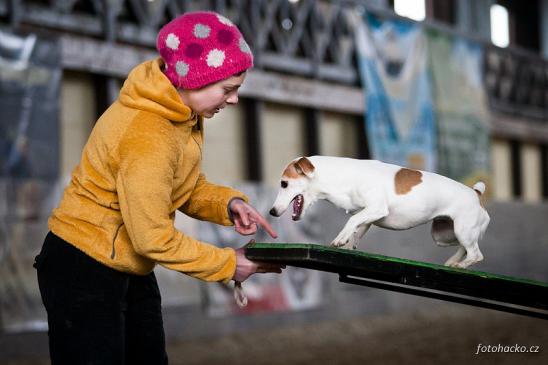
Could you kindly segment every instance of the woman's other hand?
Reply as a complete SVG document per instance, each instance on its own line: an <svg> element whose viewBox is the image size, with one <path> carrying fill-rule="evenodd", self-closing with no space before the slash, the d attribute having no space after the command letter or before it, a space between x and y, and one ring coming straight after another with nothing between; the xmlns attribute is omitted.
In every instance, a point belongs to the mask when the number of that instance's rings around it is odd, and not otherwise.
<svg viewBox="0 0 548 365"><path fill-rule="evenodd" d="M245 248L247 245L240 248L236 249L236 270L234 275L233 280L237 282L241 282L245 281L248 277L255 273L281 273L285 266L285 265L276 264L257 261L251 261L245 257ZM252 240L247 244L256 242Z"/></svg>

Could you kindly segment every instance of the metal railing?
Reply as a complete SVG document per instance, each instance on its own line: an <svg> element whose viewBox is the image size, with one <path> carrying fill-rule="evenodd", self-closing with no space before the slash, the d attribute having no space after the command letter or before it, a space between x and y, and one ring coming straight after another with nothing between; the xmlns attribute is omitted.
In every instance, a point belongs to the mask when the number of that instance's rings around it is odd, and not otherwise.
<svg viewBox="0 0 548 365"><path fill-rule="evenodd" d="M355 58L354 32L350 14L357 9L377 12L381 16L398 17L392 11L372 9L366 1L321 0L304 0L294 3L286 0L56 0L0 0L0 20L14 28L27 29L40 28L105 39L109 41L153 48L158 29L169 20L186 11L201 9L211 9L224 14L237 24L253 49L257 68L299 75L341 84L357 85L359 80ZM423 25L481 42L486 47L484 69L486 88L492 108L505 113L518 115L545 121L548 116L548 94L546 86L548 79L548 68L545 60L529 52L513 48L503 49L493 46L488 41L436 22L426 20Z"/></svg>

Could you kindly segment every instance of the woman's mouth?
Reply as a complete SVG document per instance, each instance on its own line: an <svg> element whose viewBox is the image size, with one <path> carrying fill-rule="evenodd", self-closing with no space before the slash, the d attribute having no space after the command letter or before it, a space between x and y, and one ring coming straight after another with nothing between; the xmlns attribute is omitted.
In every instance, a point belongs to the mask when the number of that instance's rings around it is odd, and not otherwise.
<svg viewBox="0 0 548 365"><path fill-rule="evenodd" d="M292 200L293 204L293 210L292 219L295 221L299 220L303 210L304 203L304 199L303 195L299 194Z"/></svg>

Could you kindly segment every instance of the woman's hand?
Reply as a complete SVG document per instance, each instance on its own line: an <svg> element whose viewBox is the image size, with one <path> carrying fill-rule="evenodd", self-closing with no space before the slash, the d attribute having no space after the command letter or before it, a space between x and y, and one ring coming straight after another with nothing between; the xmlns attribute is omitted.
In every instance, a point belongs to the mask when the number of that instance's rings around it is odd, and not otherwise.
<svg viewBox="0 0 548 365"><path fill-rule="evenodd" d="M247 245L240 248L236 249L236 270L234 275L232 279L237 282L241 282L245 281L248 277L255 273L281 273L285 266L277 264L261 262L257 261L251 261L245 257L245 248ZM256 242L252 240L247 244Z"/></svg>
<svg viewBox="0 0 548 365"><path fill-rule="evenodd" d="M240 199L233 199L230 203L228 208L232 215L235 226L235 231L243 235L250 235L255 234L260 225L272 238L277 238L277 234L265 218L250 205Z"/></svg>

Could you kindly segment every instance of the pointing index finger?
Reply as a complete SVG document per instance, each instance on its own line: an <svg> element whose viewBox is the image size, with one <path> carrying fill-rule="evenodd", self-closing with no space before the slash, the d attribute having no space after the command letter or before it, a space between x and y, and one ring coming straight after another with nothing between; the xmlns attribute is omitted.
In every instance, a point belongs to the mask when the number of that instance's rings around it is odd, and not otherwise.
<svg viewBox="0 0 548 365"><path fill-rule="evenodd" d="M253 214L256 221L271 237L276 238L277 238L277 234L273 228L263 216L259 213L255 211L255 212L251 213Z"/></svg>

